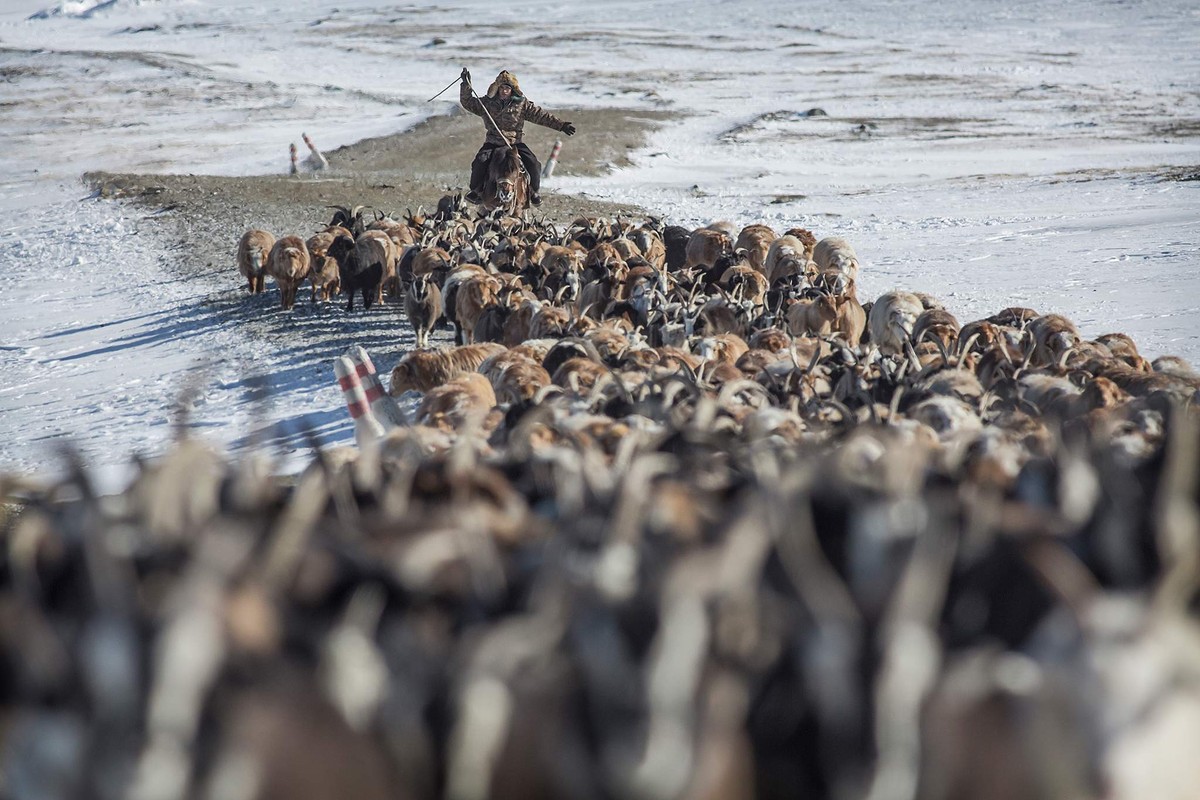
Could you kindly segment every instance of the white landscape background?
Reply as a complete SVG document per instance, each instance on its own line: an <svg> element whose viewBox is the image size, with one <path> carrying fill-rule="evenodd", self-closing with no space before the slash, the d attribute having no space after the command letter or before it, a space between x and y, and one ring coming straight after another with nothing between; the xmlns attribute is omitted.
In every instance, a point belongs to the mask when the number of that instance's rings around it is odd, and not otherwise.
<svg viewBox="0 0 1200 800"><path fill-rule="evenodd" d="M425 102L467 65L481 84L503 67L516 71L527 94L545 108L614 107L678 112L624 167L596 179L556 175L549 190L640 204L677 225L765 222L780 230L796 225L852 240L865 266L859 293L866 299L893 288L931 292L964 322L1015 304L1069 315L1087 336L1127 331L1148 358L1171 353L1200 364L1200 10L1194 0L961 0L955 3L837 0L792 3L738 0L544 2L475 0L433 5L341 0L111 0L62 3L2 0L0 18L0 470L44 474L59 470L58 445L71 440L102 474L118 476L132 454L161 452L173 436L168 409L189 388L192 430L235 451L266 445L287 466L304 457L304 438L287 434L308 426L325 445L353 441L328 358L301 365L279 363L270 345L195 312L206 300L244 293L232 258L240 230L227 232L228 263L196 266L189 279L166 267L181 255L159 237L149 210L91 196L78 177L87 170L243 175L286 171L288 145L306 131L324 149L406 129L429 115L452 112L456 92ZM372 355L383 373L402 355L398 346Z"/></svg>

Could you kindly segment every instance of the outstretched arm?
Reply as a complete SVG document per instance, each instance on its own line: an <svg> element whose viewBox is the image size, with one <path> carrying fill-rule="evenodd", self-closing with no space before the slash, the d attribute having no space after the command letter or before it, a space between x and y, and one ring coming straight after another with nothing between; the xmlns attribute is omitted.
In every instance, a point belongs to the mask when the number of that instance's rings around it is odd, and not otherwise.
<svg viewBox="0 0 1200 800"><path fill-rule="evenodd" d="M523 112L524 119L535 124L547 127L573 135L575 129L573 125L560 119L531 102L527 100Z"/></svg>
<svg viewBox="0 0 1200 800"><path fill-rule="evenodd" d="M483 116L482 106L478 98L474 96L471 88L469 71L464 67L460 76L460 104L465 110L478 116Z"/></svg>

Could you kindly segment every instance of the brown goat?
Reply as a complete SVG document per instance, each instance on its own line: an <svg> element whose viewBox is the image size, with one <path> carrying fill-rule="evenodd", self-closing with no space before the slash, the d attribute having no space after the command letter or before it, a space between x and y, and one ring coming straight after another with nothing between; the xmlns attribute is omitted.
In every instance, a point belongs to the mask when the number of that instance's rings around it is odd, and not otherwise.
<svg viewBox="0 0 1200 800"><path fill-rule="evenodd" d="M474 421L482 424L488 413L497 404L495 392L487 378L476 372L463 373L428 391L419 406L415 416L417 423L447 431L459 431L468 423Z"/></svg>
<svg viewBox="0 0 1200 800"><path fill-rule="evenodd" d="M576 357L566 361L555 371L552 379L554 385L570 390L582 395L589 393L599 381L608 375L608 369L603 365L585 357Z"/></svg>
<svg viewBox="0 0 1200 800"><path fill-rule="evenodd" d="M507 346L514 347L529 339L533 319L537 314L541 306L538 302L526 300L508 316L504 323L502 341Z"/></svg>
<svg viewBox="0 0 1200 800"><path fill-rule="evenodd" d="M529 328L528 336L535 339L550 338L560 338L567 334L570 326L570 314L564 309L555 307L544 303L532 317Z"/></svg>
<svg viewBox="0 0 1200 800"><path fill-rule="evenodd" d="M481 372L491 381L498 403L508 405L532 400L543 387L551 384L551 377L541 364L522 354L509 351L494 358L480 368Z"/></svg>
<svg viewBox="0 0 1200 800"><path fill-rule="evenodd" d="M1132 338L1123 333L1112 333L1099 336L1095 341L1109 349L1113 356L1124 361L1132 367L1141 371L1152 371L1152 365L1140 355Z"/></svg>
<svg viewBox="0 0 1200 800"><path fill-rule="evenodd" d="M1069 350L1079 344L1081 337L1073 322L1063 316L1056 314L1047 314L1032 320L1028 325L1028 330L1032 338L1033 347L1031 363L1035 366L1047 366L1055 363Z"/></svg>
<svg viewBox="0 0 1200 800"><path fill-rule="evenodd" d="M753 268L765 276L769 277L765 267L765 260L772 244L778 237L774 230L765 224L752 224L746 226L740 231L734 246L734 250L745 250L750 264Z"/></svg>
<svg viewBox="0 0 1200 800"><path fill-rule="evenodd" d="M558 245L546 246L538 262L544 273L548 275L561 275L567 272L578 269L582 260L578 251L570 247Z"/></svg>
<svg viewBox="0 0 1200 800"><path fill-rule="evenodd" d="M838 308L836 300L832 295L821 295L813 299L796 301L788 310L786 314L788 330L794 336L809 335L822 336L832 334L835 322L838 318Z"/></svg>
<svg viewBox="0 0 1200 800"><path fill-rule="evenodd" d="M440 271L450 270L451 266L451 257L445 249L436 246L423 248L414 254L411 264L411 271L413 276L422 275L432 275Z"/></svg>
<svg viewBox="0 0 1200 800"><path fill-rule="evenodd" d="M267 273L273 277L280 290L282 308L286 310L293 307L298 286L308 277L310 266L309 254L305 242L298 236L291 235L283 237L276 241L271 250L268 258Z"/></svg>
<svg viewBox="0 0 1200 800"><path fill-rule="evenodd" d="M310 237L305 241L309 251L310 259L313 264L319 263L321 259L328 255L328 250L335 238L343 229L339 226L334 226L334 228L320 231Z"/></svg>
<svg viewBox="0 0 1200 800"><path fill-rule="evenodd" d="M706 361L716 360L734 364L750 349L742 338L733 333L725 333L706 337L697 344L696 348L700 357Z"/></svg>
<svg viewBox="0 0 1200 800"><path fill-rule="evenodd" d="M602 267L613 271L618 267L624 267L625 261L618 249L609 242L600 242L589 250L584 259L583 264L584 270L594 270Z"/></svg>
<svg viewBox="0 0 1200 800"><path fill-rule="evenodd" d="M913 326L912 337L913 344L918 345L927 340L940 342L943 348L948 351L953 349L958 338L960 326L956 318L947 311L940 309L930 309L921 313L915 321Z"/></svg>
<svg viewBox="0 0 1200 800"><path fill-rule="evenodd" d="M687 242L686 251L685 269L702 265L709 267L715 265L720 258L733 253L733 241L730 235L722 231L703 228L693 231Z"/></svg>
<svg viewBox="0 0 1200 800"><path fill-rule="evenodd" d="M768 286L767 279L758 271L749 266L736 265L725 270L718 283L727 290L730 296L736 300L750 301L756 305L760 305L764 302Z"/></svg>
<svg viewBox="0 0 1200 800"><path fill-rule="evenodd" d="M397 397L411 390L426 392L460 374L474 371L488 358L506 350L505 346L495 343L486 343L433 351L423 350L409 351L393 369L388 391L390 396Z"/></svg>
<svg viewBox="0 0 1200 800"><path fill-rule="evenodd" d="M792 338L782 330L773 327L760 330L751 335L748 341L749 347L753 350L764 350L774 353L784 353L791 346Z"/></svg>
<svg viewBox="0 0 1200 800"><path fill-rule="evenodd" d="M863 307L852 293L835 296L835 302L837 309L837 316L833 324L834 333L839 334L849 347L857 347L861 341L867 322L867 316Z"/></svg>
<svg viewBox="0 0 1200 800"><path fill-rule="evenodd" d="M612 240L611 244L621 257L626 262L633 258L643 258L643 254L636 244L628 238L622 237Z"/></svg>
<svg viewBox="0 0 1200 800"><path fill-rule="evenodd" d="M315 304L319 301L328 302L340 291L340 272L336 259L325 255L313 258L309 276L312 289L312 295L311 302Z"/></svg>
<svg viewBox="0 0 1200 800"><path fill-rule="evenodd" d="M493 276L484 274L469 277L460 283L455 299L455 319L461 327L466 345L474 342L474 328L485 307L497 303L497 294L501 288L499 280Z"/></svg>
<svg viewBox="0 0 1200 800"><path fill-rule="evenodd" d="M252 229L245 232L239 241L237 252L237 263L239 271L246 279L250 293L255 294L264 292L267 262L276 238L271 233L257 229Z"/></svg>
<svg viewBox="0 0 1200 800"><path fill-rule="evenodd" d="M665 269L666 259L666 249L662 237L653 229L646 227L641 227L630 232L628 236L638 247L646 261L658 269Z"/></svg>

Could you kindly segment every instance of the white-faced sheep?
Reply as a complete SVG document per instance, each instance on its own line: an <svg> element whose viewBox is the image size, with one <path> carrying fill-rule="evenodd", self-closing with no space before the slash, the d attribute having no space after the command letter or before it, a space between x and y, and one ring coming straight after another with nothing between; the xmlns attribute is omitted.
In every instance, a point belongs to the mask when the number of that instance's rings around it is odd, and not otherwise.
<svg viewBox="0 0 1200 800"><path fill-rule="evenodd" d="M804 245L800 239L791 235L784 235L772 241L764 258L762 271L771 286L790 275L803 275L810 274L809 259Z"/></svg>
<svg viewBox="0 0 1200 800"><path fill-rule="evenodd" d="M239 242L237 250L237 263L239 271L246 279L251 294L261 293L264 289L267 261L276 238L270 233L259 229L252 229L245 232Z"/></svg>
<svg viewBox="0 0 1200 800"><path fill-rule="evenodd" d="M269 254L267 268L267 273L273 277L280 291L282 308L286 310L293 307L298 286L309 276L310 264L309 253L304 240L297 236L292 235L281 238L275 242Z"/></svg>
<svg viewBox="0 0 1200 800"><path fill-rule="evenodd" d="M812 259L817 266L818 270L839 292L844 290L846 283L857 279L859 271L859 260L853 248L848 241L840 237L828 237L817 242L814 248Z"/></svg>
<svg viewBox="0 0 1200 800"><path fill-rule="evenodd" d="M916 319L925 311L920 299L911 292L893 291L880 296L871 307L868 318L868 325L871 342L884 354L894 354L906 352Z"/></svg>

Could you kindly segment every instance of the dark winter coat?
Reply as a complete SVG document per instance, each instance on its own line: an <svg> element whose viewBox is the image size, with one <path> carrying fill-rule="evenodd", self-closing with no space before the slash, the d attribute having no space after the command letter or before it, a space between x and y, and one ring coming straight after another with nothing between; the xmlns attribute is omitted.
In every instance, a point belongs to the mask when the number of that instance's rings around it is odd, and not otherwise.
<svg viewBox="0 0 1200 800"><path fill-rule="evenodd" d="M523 141L523 123L527 121L561 131L567 123L537 106L521 94L515 75L503 70L491 84L486 96L479 98L475 97L465 81L460 84L460 103L465 110L484 118L486 133L485 145L509 145ZM510 85L514 91L508 100L501 100L498 96L498 88L504 84ZM502 133L502 138L484 113L485 108Z"/></svg>

